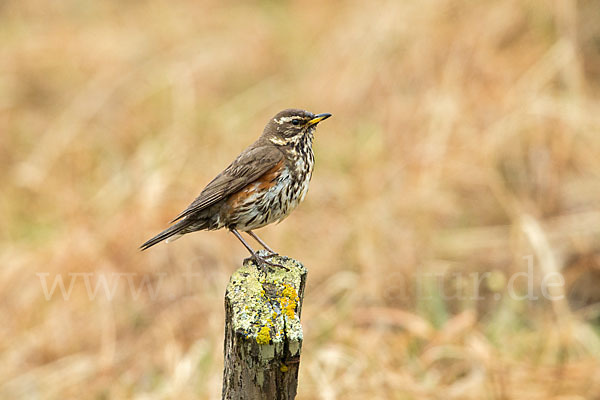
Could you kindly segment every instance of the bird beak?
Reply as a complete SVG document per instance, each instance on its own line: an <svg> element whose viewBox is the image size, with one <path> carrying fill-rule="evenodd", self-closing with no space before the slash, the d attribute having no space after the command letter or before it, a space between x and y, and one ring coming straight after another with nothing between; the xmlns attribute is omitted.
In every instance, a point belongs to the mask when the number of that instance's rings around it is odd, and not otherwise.
<svg viewBox="0 0 600 400"><path fill-rule="evenodd" d="M309 126L315 125L317 124L323 120L324 120L332 116L332 114L328 113L323 113L317 115L306 124Z"/></svg>

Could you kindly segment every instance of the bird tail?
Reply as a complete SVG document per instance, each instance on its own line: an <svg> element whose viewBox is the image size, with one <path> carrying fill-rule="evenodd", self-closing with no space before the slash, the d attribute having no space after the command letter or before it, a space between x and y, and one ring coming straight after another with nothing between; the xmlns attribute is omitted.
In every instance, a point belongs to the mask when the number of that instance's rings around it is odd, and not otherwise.
<svg viewBox="0 0 600 400"><path fill-rule="evenodd" d="M160 242L166 239L168 243L169 242L175 240L184 234L189 232L183 232L190 224L190 220L185 219L178 222L147 241L139 247L142 251L147 249Z"/></svg>

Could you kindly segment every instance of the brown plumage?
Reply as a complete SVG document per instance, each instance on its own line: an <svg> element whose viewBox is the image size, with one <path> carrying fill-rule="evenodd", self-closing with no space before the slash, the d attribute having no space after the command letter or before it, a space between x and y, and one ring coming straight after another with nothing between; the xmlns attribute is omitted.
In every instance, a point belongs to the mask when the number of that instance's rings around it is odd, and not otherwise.
<svg viewBox="0 0 600 400"><path fill-rule="evenodd" d="M244 240L238 231L243 231L248 233L270 252L274 253L266 244L255 235L252 231L270 223L283 220L305 197L312 174L314 159L312 148L313 136L316 125L321 121L331 116L331 114L321 114L315 115L307 111L296 109L287 109L274 116L267 124L259 139L243 151L228 167L209 183L195 200L173 220L174 224L142 245L140 249L144 250L166 239L174 240L184 234L200 230L229 229L244 245L256 260L265 263Z"/></svg>

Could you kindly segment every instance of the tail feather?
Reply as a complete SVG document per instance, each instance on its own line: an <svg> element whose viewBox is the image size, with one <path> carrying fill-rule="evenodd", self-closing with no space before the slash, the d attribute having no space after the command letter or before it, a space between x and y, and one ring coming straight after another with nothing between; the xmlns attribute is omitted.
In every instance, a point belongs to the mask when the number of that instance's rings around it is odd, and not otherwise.
<svg viewBox="0 0 600 400"><path fill-rule="evenodd" d="M190 222L184 219L178 222L147 241L139 247L142 251L147 249L160 242L166 239L171 239L166 242L172 241L183 235L183 234L188 232L180 232L189 226Z"/></svg>

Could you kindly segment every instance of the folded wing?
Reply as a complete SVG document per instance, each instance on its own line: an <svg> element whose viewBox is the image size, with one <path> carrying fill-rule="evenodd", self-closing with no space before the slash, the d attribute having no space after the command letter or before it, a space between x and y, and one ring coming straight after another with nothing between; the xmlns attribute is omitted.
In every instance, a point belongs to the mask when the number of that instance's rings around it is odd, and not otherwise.
<svg viewBox="0 0 600 400"><path fill-rule="evenodd" d="M256 144L246 150L235 160L220 174L207 185L196 199L182 212L171 222L174 222L193 214L213 205L226 198L230 195L240 190L257 179L280 162L283 157L283 153L273 146L267 146Z"/></svg>

